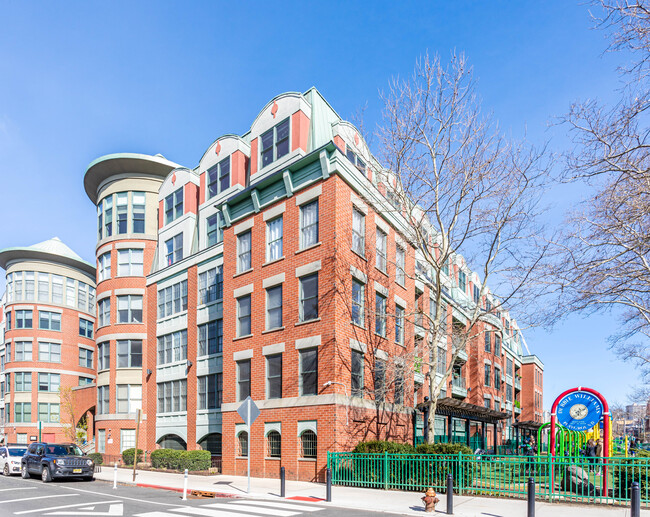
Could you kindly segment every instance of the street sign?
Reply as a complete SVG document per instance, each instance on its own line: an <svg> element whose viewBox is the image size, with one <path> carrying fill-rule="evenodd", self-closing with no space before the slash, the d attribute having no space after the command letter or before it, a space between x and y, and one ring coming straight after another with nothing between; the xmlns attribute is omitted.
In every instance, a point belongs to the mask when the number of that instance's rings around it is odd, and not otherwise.
<svg viewBox="0 0 650 517"><path fill-rule="evenodd" d="M237 411L244 421L248 429L248 439L247 462L248 479L247 488L247 493L250 493L250 459L251 449L250 445L251 437L250 429L253 422L257 419L261 412L249 395L241 404Z"/></svg>
<svg viewBox="0 0 650 517"><path fill-rule="evenodd" d="M253 422L259 417L260 413L259 409L250 396L248 396L242 403L239 407L237 411L244 421L249 428Z"/></svg>

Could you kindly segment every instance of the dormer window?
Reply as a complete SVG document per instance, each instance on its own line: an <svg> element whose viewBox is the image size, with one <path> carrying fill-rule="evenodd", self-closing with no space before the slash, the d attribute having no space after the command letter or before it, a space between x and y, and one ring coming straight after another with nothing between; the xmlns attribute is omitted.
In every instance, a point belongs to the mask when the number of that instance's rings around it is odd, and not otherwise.
<svg viewBox="0 0 650 517"><path fill-rule="evenodd" d="M169 224L169 223L183 215L183 189L182 187L173 193L169 195L165 198L165 224Z"/></svg>
<svg viewBox="0 0 650 517"><path fill-rule="evenodd" d="M351 148L350 146L347 146L347 150L346 155L347 157L356 168L365 175L366 171L366 165L365 161L358 156Z"/></svg>
<svg viewBox="0 0 650 517"><path fill-rule="evenodd" d="M211 198L224 191L230 187L230 156L212 167L208 171L208 196Z"/></svg>
<svg viewBox="0 0 650 517"><path fill-rule="evenodd" d="M265 167L275 161L289 153L289 117L273 128L262 134L260 139L261 143L261 168Z"/></svg>

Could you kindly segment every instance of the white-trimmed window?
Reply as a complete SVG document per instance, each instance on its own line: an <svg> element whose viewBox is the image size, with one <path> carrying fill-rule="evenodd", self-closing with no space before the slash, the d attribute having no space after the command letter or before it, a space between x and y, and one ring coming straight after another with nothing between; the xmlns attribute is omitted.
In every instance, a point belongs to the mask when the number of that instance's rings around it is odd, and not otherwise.
<svg viewBox="0 0 650 517"><path fill-rule="evenodd" d="M146 196L144 192L132 192L132 216L133 234L141 234L145 233L145 204Z"/></svg>
<svg viewBox="0 0 650 517"><path fill-rule="evenodd" d="M46 273L38 272L38 301L43 302L49 302L50 298L49 292L50 290L50 275Z"/></svg>
<svg viewBox="0 0 650 517"><path fill-rule="evenodd" d="M118 265L117 276L143 276L143 249L123 249L118 251Z"/></svg>
<svg viewBox="0 0 650 517"><path fill-rule="evenodd" d="M182 330L158 337L158 364L160 365L185 360L187 359L187 330Z"/></svg>
<svg viewBox="0 0 650 517"><path fill-rule="evenodd" d="M290 124L289 117L261 135L260 140L260 169L265 167L285 155L289 153L289 148Z"/></svg>
<svg viewBox="0 0 650 517"><path fill-rule="evenodd" d="M173 264L183 259L183 235L184 234L180 233L165 242L166 256L166 262L168 266Z"/></svg>
<svg viewBox="0 0 650 517"><path fill-rule="evenodd" d="M104 237L106 238L112 236L113 216L113 196L109 195L103 200L104 208Z"/></svg>
<svg viewBox="0 0 650 517"><path fill-rule="evenodd" d="M109 406L110 397L109 386L100 386L97 388L98 398L98 406L97 410L98 414L109 414L110 411Z"/></svg>
<svg viewBox="0 0 650 517"><path fill-rule="evenodd" d="M383 360L375 358L374 379L374 395L376 401L384 401L385 397L385 382L386 362Z"/></svg>
<svg viewBox="0 0 650 517"><path fill-rule="evenodd" d="M299 301L299 319L301 322L313 320L318 318L318 273L314 273L300 278Z"/></svg>
<svg viewBox="0 0 650 517"><path fill-rule="evenodd" d="M199 274L199 305L209 303L223 298L223 266L218 266L202 273Z"/></svg>
<svg viewBox="0 0 650 517"><path fill-rule="evenodd" d="M248 270L252 268L251 261L252 256L251 253L251 231L249 230L238 235L237 240L237 272L240 273Z"/></svg>
<svg viewBox="0 0 650 517"><path fill-rule="evenodd" d="M98 328L110 324L110 297L107 297L98 301L97 306L97 320Z"/></svg>
<svg viewBox="0 0 650 517"><path fill-rule="evenodd" d="M52 274L52 303L60 305L64 304L63 303L63 277L58 275Z"/></svg>
<svg viewBox="0 0 650 517"><path fill-rule="evenodd" d="M158 319L163 318L187 310L187 281L184 280L173 285L158 291Z"/></svg>
<svg viewBox="0 0 650 517"><path fill-rule="evenodd" d="M402 247L398 246L396 248L396 265L395 280L398 285L405 286L405 276L406 278L405 269L405 251Z"/></svg>
<svg viewBox="0 0 650 517"><path fill-rule="evenodd" d="M365 215L359 210L353 207L352 236L352 250L356 253L362 256L365 256Z"/></svg>
<svg viewBox="0 0 650 517"><path fill-rule="evenodd" d="M318 199L305 204L300 207L300 249L305 249L318 243L319 237L319 206Z"/></svg>
<svg viewBox="0 0 650 517"><path fill-rule="evenodd" d="M365 372L364 354L356 350L351 350L351 395L354 397L359 397L363 398L364 392L364 370Z"/></svg>
<svg viewBox="0 0 650 517"><path fill-rule="evenodd" d="M78 282L77 291L77 308L84 311L88 311L88 298L89 286L82 282Z"/></svg>
<svg viewBox="0 0 650 517"><path fill-rule="evenodd" d="M251 393L251 359L236 361L237 367L237 389L238 401L244 401Z"/></svg>
<svg viewBox="0 0 650 517"><path fill-rule="evenodd" d="M185 378L181 380L169 381L168 382L158 383L158 413L183 412L187 411L187 382Z"/></svg>
<svg viewBox="0 0 650 517"><path fill-rule="evenodd" d="M126 234L128 231L128 192L116 193L116 234Z"/></svg>
<svg viewBox="0 0 650 517"><path fill-rule="evenodd" d="M267 384L267 398L271 399L276 398L282 398L282 354L280 353L266 356Z"/></svg>
<svg viewBox="0 0 650 517"><path fill-rule="evenodd" d="M117 323L143 323L143 297L140 295L124 295L122 296L117 296Z"/></svg>
<svg viewBox="0 0 650 517"><path fill-rule="evenodd" d="M98 371L110 369L110 344L107 340L107 342L98 343L97 347L98 351Z"/></svg>
<svg viewBox="0 0 650 517"><path fill-rule="evenodd" d="M116 409L116 413L127 414L132 414L136 412L136 410L142 408L142 385L117 384L116 387L116 396L117 400Z"/></svg>
<svg viewBox="0 0 650 517"><path fill-rule="evenodd" d="M135 448L136 434L135 429L120 429L120 453L127 449Z"/></svg>
<svg viewBox="0 0 650 517"><path fill-rule="evenodd" d="M318 348L312 348L310 349L304 349L299 351L300 355L300 395L318 395Z"/></svg>
<svg viewBox="0 0 650 517"><path fill-rule="evenodd" d="M404 333L405 311L403 308L396 304L395 309L395 342L401 345L405 344L404 343Z"/></svg>
<svg viewBox="0 0 650 517"><path fill-rule="evenodd" d="M266 329L269 330L280 328L283 326L283 291L282 284L268 288L266 291L267 295L267 306Z"/></svg>
<svg viewBox="0 0 650 517"><path fill-rule="evenodd" d="M35 273L28 271L24 273L25 279L25 301L34 301L35 297Z"/></svg>
<svg viewBox="0 0 650 517"><path fill-rule="evenodd" d="M209 199L226 190L230 187L230 155L213 166L207 171L208 177L208 199Z"/></svg>
<svg viewBox="0 0 650 517"><path fill-rule="evenodd" d="M301 446L301 457L304 458L315 459L317 456L317 435L311 430L309 429L302 432L300 436Z"/></svg>
<svg viewBox="0 0 650 517"><path fill-rule="evenodd" d="M79 347L79 366L87 368L93 368L93 350Z"/></svg>
<svg viewBox="0 0 650 517"><path fill-rule="evenodd" d="M237 436L238 444L238 457L248 457L248 431L240 431Z"/></svg>
<svg viewBox="0 0 650 517"><path fill-rule="evenodd" d="M80 376L78 379L78 385L80 386L84 386L95 383L93 378Z"/></svg>
<svg viewBox="0 0 650 517"><path fill-rule="evenodd" d="M39 357L39 361L44 362L48 362L61 363L61 344L59 343L44 342L38 341Z"/></svg>
<svg viewBox="0 0 650 517"><path fill-rule="evenodd" d="M15 310L16 318L16 329L31 329L33 326L33 310Z"/></svg>
<svg viewBox="0 0 650 517"><path fill-rule="evenodd" d="M101 453L105 453L106 451L106 430L104 429L99 429L96 436L97 452Z"/></svg>
<svg viewBox="0 0 650 517"><path fill-rule="evenodd" d="M385 337L386 333L386 297L376 291L375 314L375 333L380 336Z"/></svg>
<svg viewBox="0 0 650 517"><path fill-rule="evenodd" d="M198 409L200 410L217 409L221 407L222 399L222 373L210 374L212 375L201 376L197 378L198 384Z"/></svg>
<svg viewBox="0 0 650 517"><path fill-rule="evenodd" d="M38 373L38 391L43 392L58 392L60 385L60 374L46 373Z"/></svg>
<svg viewBox="0 0 650 517"><path fill-rule="evenodd" d="M66 278L66 305L72 307L76 307L76 291L75 280L70 278Z"/></svg>
<svg viewBox="0 0 650 517"><path fill-rule="evenodd" d="M39 402L38 405L39 421L46 423L58 423L60 420L60 404L56 403L45 403Z"/></svg>
<svg viewBox="0 0 650 517"><path fill-rule="evenodd" d="M93 339L93 322L89 320L83 318L79 318L79 335L86 338Z"/></svg>
<svg viewBox="0 0 650 517"><path fill-rule="evenodd" d="M351 309L352 323L359 326L364 327L365 289L365 284L354 278L352 280L352 304Z"/></svg>
<svg viewBox="0 0 650 517"><path fill-rule="evenodd" d="M183 186L171 194L165 197L165 225L170 223L183 215Z"/></svg>
<svg viewBox="0 0 650 517"><path fill-rule="evenodd" d="M15 390L17 392L31 392L32 388L32 372L17 372L14 374Z"/></svg>
<svg viewBox="0 0 650 517"><path fill-rule="evenodd" d="M53 312L45 311L39 311L39 329L49 330L56 331L61 331L61 314Z"/></svg>
<svg viewBox="0 0 650 517"><path fill-rule="evenodd" d="M14 405L14 422L19 423L31 423L31 403L23 402L15 402Z"/></svg>
<svg viewBox="0 0 650 517"><path fill-rule="evenodd" d="M206 218L206 234L207 248L223 241L223 230L221 222L221 218L219 213L216 213Z"/></svg>
<svg viewBox="0 0 650 517"><path fill-rule="evenodd" d="M14 357L15 361L32 361L32 342L24 341L15 341L15 350Z"/></svg>
<svg viewBox="0 0 650 517"><path fill-rule="evenodd" d="M119 368L142 367L142 340L119 340L116 342L117 352L117 367Z"/></svg>
<svg viewBox="0 0 650 517"><path fill-rule="evenodd" d="M267 457L272 458L281 458L281 434L276 430L272 430L267 433L266 439L267 443Z"/></svg>
<svg viewBox="0 0 650 517"><path fill-rule="evenodd" d="M387 235L384 231L379 228L376 228L376 266L381 272L386 272L387 264Z"/></svg>
<svg viewBox="0 0 650 517"><path fill-rule="evenodd" d="M199 326L198 331L199 336L198 343L198 355L201 356L217 354L222 352L223 332L223 319L218 319Z"/></svg>
<svg viewBox="0 0 650 517"><path fill-rule="evenodd" d="M251 295L247 295L237 298L237 337L246 336L251 335Z"/></svg>
<svg viewBox="0 0 650 517"><path fill-rule="evenodd" d="M266 257L268 263L279 259L283 257L283 217L279 217L267 222L267 252Z"/></svg>

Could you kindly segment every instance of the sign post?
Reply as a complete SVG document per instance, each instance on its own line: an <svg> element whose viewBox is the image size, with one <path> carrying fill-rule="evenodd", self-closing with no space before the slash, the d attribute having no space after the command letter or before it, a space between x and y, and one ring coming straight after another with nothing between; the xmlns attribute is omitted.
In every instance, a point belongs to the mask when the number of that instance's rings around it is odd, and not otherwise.
<svg viewBox="0 0 650 517"><path fill-rule="evenodd" d="M250 466L251 444L251 424L257 419L261 412L249 395L239 407L237 411L244 421L247 427L248 437L247 466L247 474L248 478L247 483L247 493L250 493Z"/></svg>
<svg viewBox="0 0 650 517"><path fill-rule="evenodd" d="M133 482L135 482L136 476L136 470L138 455L138 446L139 430L141 415L141 410L136 408L136 423L135 446L134 456L133 475Z"/></svg>
<svg viewBox="0 0 650 517"><path fill-rule="evenodd" d="M38 441L41 442L42 440L42 421L39 420L38 423Z"/></svg>

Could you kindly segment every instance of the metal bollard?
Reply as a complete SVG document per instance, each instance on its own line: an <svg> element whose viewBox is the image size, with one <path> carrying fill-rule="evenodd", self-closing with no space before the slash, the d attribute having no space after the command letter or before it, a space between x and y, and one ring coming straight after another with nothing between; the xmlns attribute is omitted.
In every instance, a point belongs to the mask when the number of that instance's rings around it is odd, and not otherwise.
<svg viewBox="0 0 650 517"><path fill-rule="evenodd" d="M326 501L331 503L332 499L332 477L331 468L327 468L326 471Z"/></svg>
<svg viewBox="0 0 650 517"><path fill-rule="evenodd" d="M446 512L448 515L453 515L453 476L450 472L447 477L446 503L447 503Z"/></svg>
<svg viewBox="0 0 650 517"><path fill-rule="evenodd" d="M527 504L528 502L527 517L535 517L535 482L533 477L529 477L527 491L528 499Z"/></svg>
<svg viewBox="0 0 650 517"><path fill-rule="evenodd" d="M188 477L188 469L185 469L184 474L183 496L182 498L183 500L187 500Z"/></svg>
<svg viewBox="0 0 650 517"><path fill-rule="evenodd" d="M117 487L117 480L118 468L117 463L118 462L114 463L114 476L113 489L116 489Z"/></svg>
<svg viewBox="0 0 650 517"><path fill-rule="evenodd" d="M631 489L631 511L630 513L631 517L641 517L640 508L640 488L638 482L633 482Z"/></svg>
<svg viewBox="0 0 650 517"><path fill-rule="evenodd" d="M285 467L281 467L280 470L280 481L281 485L280 496L285 499Z"/></svg>

